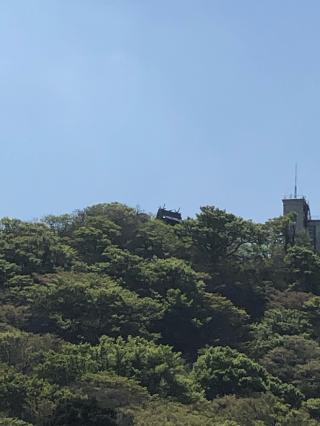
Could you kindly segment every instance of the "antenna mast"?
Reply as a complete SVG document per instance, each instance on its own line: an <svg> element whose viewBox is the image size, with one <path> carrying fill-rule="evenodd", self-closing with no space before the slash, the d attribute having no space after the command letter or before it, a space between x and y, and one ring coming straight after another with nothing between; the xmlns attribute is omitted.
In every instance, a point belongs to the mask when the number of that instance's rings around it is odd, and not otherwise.
<svg viewBox="0 0 320 426"><path fill-rule="evenodd" d="M297 197L297 189L298 173L298 166L296 162L295 167L295 181L294 196L295 200Z"/></svg>

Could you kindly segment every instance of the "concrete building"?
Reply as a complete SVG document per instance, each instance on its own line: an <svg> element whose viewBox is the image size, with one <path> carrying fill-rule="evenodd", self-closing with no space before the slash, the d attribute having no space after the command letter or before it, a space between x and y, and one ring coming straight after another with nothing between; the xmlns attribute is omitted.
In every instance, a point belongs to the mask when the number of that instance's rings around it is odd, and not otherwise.
<svg viewBox="0 0 320 426"><path fill-rule="evenodd" d="M311 242L313 247L316 251L320 252L320 220L316 220L311 218L310 208L308 202L303 196L302 198L287 198L283 199L283 214L295 213L296 218L295 223L295 228L294 230L296 235L300 233L301 234L305 232L309 234Z"/></svg>

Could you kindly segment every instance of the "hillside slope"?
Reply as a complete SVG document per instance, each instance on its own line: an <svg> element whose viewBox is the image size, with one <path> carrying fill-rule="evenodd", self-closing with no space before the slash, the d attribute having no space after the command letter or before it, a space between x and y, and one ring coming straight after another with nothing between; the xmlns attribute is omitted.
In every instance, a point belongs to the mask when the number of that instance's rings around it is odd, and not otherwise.
<svg viewBox="0 0 320 426"><path fill-rule="evenodd" d="M281 217L262 224L255 224L210 206L201 208L197 217L172 226L119 203L95 205L71 214L47 217L35 223L5 218L0 221L0 425L37 426L144 425L148 426L193 425L320 425L320 256L312 251L307 239L301 238L292 247L289 236L292 217Z"/></svg>

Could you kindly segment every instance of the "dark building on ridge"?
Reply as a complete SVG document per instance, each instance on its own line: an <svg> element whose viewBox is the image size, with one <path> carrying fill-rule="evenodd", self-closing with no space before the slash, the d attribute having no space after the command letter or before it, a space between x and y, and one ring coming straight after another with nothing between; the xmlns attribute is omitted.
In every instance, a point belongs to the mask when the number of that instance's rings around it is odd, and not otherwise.
<svg viewBox="0 0 320 426"><path fill-rule="evenodd" d="M161 209L161 206L158 210L156 218L165 222L171 225L174 225L179 223L182 221L182 217L180 212L179 211L169 210L163 207Z"/></svg>

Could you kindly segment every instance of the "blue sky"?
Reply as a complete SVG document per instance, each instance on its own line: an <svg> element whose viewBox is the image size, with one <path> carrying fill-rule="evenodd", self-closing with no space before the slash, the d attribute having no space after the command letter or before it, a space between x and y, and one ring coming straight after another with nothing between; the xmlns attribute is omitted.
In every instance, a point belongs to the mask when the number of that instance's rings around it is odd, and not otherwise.
<svg viewBox="0 0 320 426"><path fill-rule="evenodd" d="M46 214L67 212L100 202L120 201L155 213L160 204L181 209L184 216L196 214L200 205L214 205L255 221L262 221L281 214L281 197L293 192L295 162L299 162L299 191L310 199L312 213L320 215L320 49L320 2L295 0L160 0L0 0L0 103L1 191L0 216L14 216L26 219L38 218Z"/></svg>

